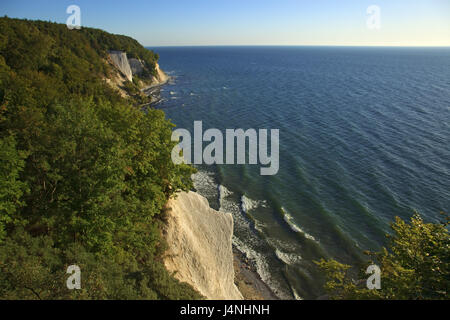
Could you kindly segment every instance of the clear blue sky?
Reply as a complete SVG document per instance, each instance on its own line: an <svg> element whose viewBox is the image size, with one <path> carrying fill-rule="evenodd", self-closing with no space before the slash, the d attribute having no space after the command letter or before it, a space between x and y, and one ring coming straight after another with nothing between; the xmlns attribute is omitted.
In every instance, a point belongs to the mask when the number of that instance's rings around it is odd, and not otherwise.
<svg viewBox="0 0 450 320"><path fill-rule="evenodd" d="M82 25L104 29L109 32L130 35L146 46L181 45L385 45L408 46L450 46L450 0L206 0L70 0L0 0L0 15L22 18L47 20L65 23L67 19L66 8L73 3L81 8ZM378 5L381 10L381 27L378 31L369 29L366 24L368 16L366 11L369 5Z"/></svg>

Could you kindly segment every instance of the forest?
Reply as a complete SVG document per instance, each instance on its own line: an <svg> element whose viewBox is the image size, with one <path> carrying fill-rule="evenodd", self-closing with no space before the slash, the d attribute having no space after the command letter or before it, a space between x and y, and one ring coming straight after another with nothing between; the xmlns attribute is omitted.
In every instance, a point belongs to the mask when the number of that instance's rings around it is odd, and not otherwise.
<svg viewBox="0 0 450 320"><path fill-rule="evenodd" d="M190 177L194 169L186 165L173 165L170 152L175 145L170 139L173 126L161 111L149 107L144 113L133 98L123 98L103 80L111 75L111 65L107 63L107 50L122 50L146 63L147 77L153 74L158 55L142 46L131 38L94 29L69 30L65 25L48 22L13 19L4 16L0 21L0 176L0 299L197 299L202 297L191 287L180 282L166 271L161 259L165 246L160 229L164 221L164 207L168 199L180 190L188 190L193 186ZM83 273L81 290L68 290L66 269L70 265L78 265Z"/></svg>

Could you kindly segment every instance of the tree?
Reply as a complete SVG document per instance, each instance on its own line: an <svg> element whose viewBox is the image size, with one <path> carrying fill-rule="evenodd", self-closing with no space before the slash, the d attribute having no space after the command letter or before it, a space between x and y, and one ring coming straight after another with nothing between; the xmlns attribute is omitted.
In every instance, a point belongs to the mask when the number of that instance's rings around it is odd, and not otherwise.
<svg viewBox="0 0 450 320"><path fill-rule="evenodd" d="M389 244L387 248L383 248L378 252L366 252L372 258L368 265L377 264L381 270L381 290L370 290L364 287L366 281L355 281L351 273L351 267L333 260L316 262L324 272L327 278L325 288L332 299L446 299L450 299L450 239L448 230L449 218L446 214L446 221L440 224L432 223L425 223L419 214L414 214L408 224L397 216L396 221L390 225L394 233L388 236ZM361 278L367 268L363 268L360 272Z"/></svg>
<svg viewBox="0 0 450 320"><path fill-rule="evenodd" d="M20 221L16 214L17 210L24 204L21 200L22 195L27 191L27 184L19 180L19 175L23 169L25 162L24 163L25 154L16 150L16 143L13 136L9 136L0 140L0 244L6 233L5 226L10 225L18 225Z"/></svg>

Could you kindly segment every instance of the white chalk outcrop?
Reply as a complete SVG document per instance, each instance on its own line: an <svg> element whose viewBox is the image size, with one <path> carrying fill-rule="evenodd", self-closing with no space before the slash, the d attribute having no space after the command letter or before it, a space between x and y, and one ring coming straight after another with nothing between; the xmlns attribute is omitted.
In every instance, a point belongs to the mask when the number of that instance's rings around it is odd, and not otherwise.
<svg viewBox="0 0 450 320"><path fill-rule="evenodd" d="M120 51L109 51L109 56L111 60L114 65L129 81L133 81L133 73L131 70L130 63L129 65L128 60L126 52Z"/></svg>
<svg viewBox="0 0 450 320"><path fill-rule="evenodd" d="M109 62L120 72L121 76L116 76L118 84L116 86L120 86L124 84L124 82L133 80L133 75L139 75L143 72L146 67L144 62L138 59L134 58L127 59L127 53L122 51L109 51ZM155 63L155 68L156 74L151 77L151 81L143 84L148 86L141 90L145 91L164 84L169 81L169 76L161 70L158 63ZM113 80L109 79L108 83L111 83ZM126 96L126 93L122 94Z"/></svg>
<svg viewBox="0 0 450 320"><path fill-rule="evenodd" d="M177 199L171 199L168 204L168 220L165 231L165 237L168 243L168 249L165 256L164 263L169 271L176 272L175 277L183 282L187 282L208 299L217 300L239 300L244 298L234 283L233 255L232 250L233 219L231 214L217 211L209 207L207 199L194 192L184 193L178 193Z"/></svg>
<svg viewBox="0 0 450 320"><path fill-rule="evenodd" d="M169 76L163 72L160 68L158 63L155 64L156 76L152 77L154 78L153 81L154 84L159 85L165 84L169 80Z"/></svg>

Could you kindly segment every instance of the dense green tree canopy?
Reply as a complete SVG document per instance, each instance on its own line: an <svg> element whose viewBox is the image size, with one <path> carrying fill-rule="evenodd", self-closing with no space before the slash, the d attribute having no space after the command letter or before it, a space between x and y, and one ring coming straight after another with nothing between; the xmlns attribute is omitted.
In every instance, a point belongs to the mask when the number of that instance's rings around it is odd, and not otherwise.
<svg viewBox="0 0 450 320"><path fill-rule="evenodd" d="M170 139L173 126L165 117L162 111L149 108L144 112L135 106L135 100L123 98L103 80L111 73L111 66L106 62L107 50L124 50L130 55L142 59L152 71L158 56L128 37L112 35L96 29L68 30L66 26L47 22L0 18L0 187L0 298L41 299L186 299L200 297L192 288L175 280L165 269L161 261L164 245L160 232L165 203L177 191L191 189L192 167L175 165L171 162L171 151L174 144ZM83 272L83 290L69 291L65 285L67 265L78 264Z"/></svg>

